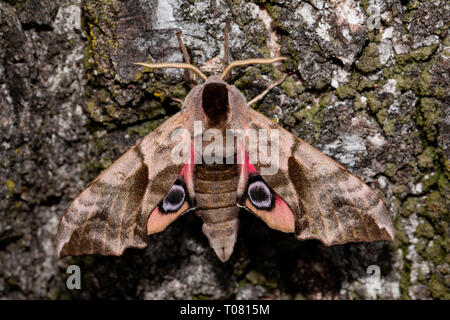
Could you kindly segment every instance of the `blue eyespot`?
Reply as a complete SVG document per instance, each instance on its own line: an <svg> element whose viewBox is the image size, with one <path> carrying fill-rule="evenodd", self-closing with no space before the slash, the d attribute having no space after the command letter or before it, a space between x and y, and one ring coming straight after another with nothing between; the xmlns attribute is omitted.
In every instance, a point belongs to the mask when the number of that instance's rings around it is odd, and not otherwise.
<svg viewBox="0 0 450 320"><path fill-rule="evenodd" d="M178 180L171 188L164 198L160 204L160 208L163 213L170 213L178 211L181 207L185 201L185 190L183 186L179 184L177 184Z"/></svg>
<svg viewBox="0 0 450 320"><path fill-rule="evenodd" d="M258 209L263 209L267 210L272 208L273 204L273 197L272 193L270 189L265 182L260 180L255 181L250 183L247 191L248 197L251 203Z"/></svg>

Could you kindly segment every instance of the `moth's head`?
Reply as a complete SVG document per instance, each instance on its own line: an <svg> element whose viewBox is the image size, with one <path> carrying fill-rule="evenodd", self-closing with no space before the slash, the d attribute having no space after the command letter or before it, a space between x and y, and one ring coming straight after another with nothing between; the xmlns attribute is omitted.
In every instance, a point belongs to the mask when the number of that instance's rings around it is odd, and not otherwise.
<svg viewBox="0 0 450 320"><path fill-rule="evenodd" d="M189 63L190 60L186 49L181 39L181 32L176 32L184 58L187 63L135 63L135 64L151 68L175 68L186 69L185 75L187 83L193 86L191 91L183 103L183 108L195 108L197 115L202 114L210 127L224 127L229 117L230 111L232 111L230 106L242 105L247 105L245 99L238 89L226 82L230 77L231 70L236 67L252 64L269 64L287 59L284 57L280 57L264 59L251 59L235 61L228 65L228 32L230 21L227 20L224 33L224 47L223 70L221 74L208 77L199 69L195 66ZM196 74L205 81L203 84L197 85Z"/></svg>
<svg viewBox="0 0 450 320"><path fill-rule="evenodd" d="M194 86L186 98L183 104L183 108L191 108L200 109L208 121L211 127L223 127L230 112L230 101L234 101L231 105L236 105L247 104L245 99L236 87L229 85L226 81L229 77L230 72L234 67L252 64L269 64L287 59L284 57L278 57L266 59L252 59L236 61L225 67L221 75L213 75L208 77L196 67L190 64L182 63L135 63L135 64L151 68L177 68L186 69L197 74L201 78L206 82Z"/></svg>

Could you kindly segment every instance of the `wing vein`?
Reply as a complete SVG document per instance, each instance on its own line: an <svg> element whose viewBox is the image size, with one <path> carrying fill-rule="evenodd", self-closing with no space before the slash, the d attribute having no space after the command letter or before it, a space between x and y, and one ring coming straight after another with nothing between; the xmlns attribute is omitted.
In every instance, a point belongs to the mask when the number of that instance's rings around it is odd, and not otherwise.
<svg viewBox="0 0 450 320"><path fill-rule="evenodd" d="M94 227L93 229L95 233L94 236L94 241L92 241L92 252L95 252L95 249L96 237L98 233L96 230L96 229L98 222L99 219L95 219L97 220L94 223ZM98 211L99 214L102 214L106 206L108 201L105 200L105 201L101 209L101 210ZM111 192L107 194L107 198L109 198L110 197L112 193Z"/></svg>
<svg viewBox="0 0 450 320"><path fill-rule="evenodd" d="M369 235L367 228L367 227L364 222L362 212L356 205L356 204L352 199L348 191L344 189L343 188L344 192L349 196L346 199L354 205L352 206L358 214L359 220L360 218L361 224L363 229L366 234L367 238L370 238Z"/></svg>
<svg viewBox="0 0 450 320"><path fill-rule="evenodd" d="M107 216L104 230L104 234L103 239L104 237L103 245L103 249L105 253L106 251L107 233L107 231L109 224L109 220L111 216L111 212L112 212L116 202L119 196L120 190L116 193L116 194L113 200L110 211L108 212L108 216Z"/></svg>
<svg viewBox="0 0 450 320"><path fill-rule="evenodd" d="M101 197L97 196L94 203L93 208L92 210L88 211L87 219L82 223L80 236L78 241L77 250L78 255L80 252L80 246L83 239L83 236L85 231L86 225L89 221L91 218L91 214L95 211L96 205L98 201ZM75 224L73 224L71 229L70 236L71 237L77 225ZM81 199L81 194L79 198Z"/></svg>

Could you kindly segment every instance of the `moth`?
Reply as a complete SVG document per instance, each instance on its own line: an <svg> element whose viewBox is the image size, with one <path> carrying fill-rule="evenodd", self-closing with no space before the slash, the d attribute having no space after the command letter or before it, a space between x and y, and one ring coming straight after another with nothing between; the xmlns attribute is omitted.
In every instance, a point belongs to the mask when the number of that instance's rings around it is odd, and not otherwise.
<svg viewBox="0 0 450 320"><path fill-rule="evenodd" d="M143 248L147 246L147 236L162 231L182 214L193 211L203 220L202 230L219 259L224 262L230 258L236 241L239 225L238 214L242 208L260 218L272 229L294 234L297 239L318 239L327 246L349 242L392 240L394 232L390 215L380 196L342 166L253 109L238 89L225 81L233 68L238 66L273 63L286 58L256 59L238 61L228 64L228 22L225 29L224 70L220 76L207 76L189 62L189 57L178 33L178 37L186 63L137 63L148 68L184 68L186 81L193 87L182 104L182 109L149 134L102 173L74 200L61 220L57 234L57 251L59 256L91 254L120 255L129 247ZM266 138L275 135L277 139L265 141L226 135L227 131L242 132L246 130ZM276 158L275 170L270 170L256 150L261 147L268 149L266 160ZM211 154L215 162L208 161L203 153L208 147L214 135L215 150ZM183 155L182 161L173 161L174 155ZM205 81L197 85L195 73ZM208 132L213 132L208 139L203 136ZM225 150L221 155L217 150L221 147Z"/></svg>

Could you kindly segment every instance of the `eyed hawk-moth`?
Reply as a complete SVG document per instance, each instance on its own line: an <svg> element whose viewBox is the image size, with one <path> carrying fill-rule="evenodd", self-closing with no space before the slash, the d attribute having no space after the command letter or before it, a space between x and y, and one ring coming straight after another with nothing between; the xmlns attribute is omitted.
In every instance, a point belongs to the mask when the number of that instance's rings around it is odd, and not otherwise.
<svg viewBox="0 0 450 320"><path fill-rule="evenodd" d="M202 230L219 259L224 263L232 254L239 226L238 213L243 208L261 218L269 227L283 232L294 233L297 239L317 239L326 245L342 244L348 242L392 240L394 232L390 215L380 197L366 185L342 166L250 107L244 97L238 89L224 81L233 67L254 63L273 63L284 58L242 60L228 65L224 55L225 69L221 76L206 77L201 71L189 63L186 50L179 39L187 63L139 64L151 68L173 67L186 69L186 78L193 86L183 103L182 109L149 134L102 173L75 199L61 220L57 234L57 249L59 256L89 254L120 255L129 247L143 248L147 246L147 236L161 231L182 214L193 210L204 221ZM264 170L267 165L257 157L251 157L254 150L259 148L260 141L249 143L242 139L232 148L225 147L225 160L214 163L206 163L195 145L195 123L201 123L201 135L210 130L220 134L228 130L251 130L278 134L277 148L278 152L276 172ZM173 151L182 142L189 147L183 162L172 162ZM173 133L176 129L189 133L173 140ZM205 82L197 84L192 72L196 72ZM234 138L226 136L220 143L224 146ZM200 145L205 145L205 140L200 140Z"/></svg>

